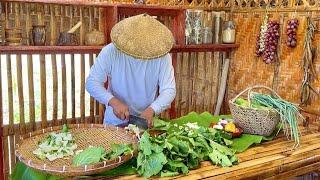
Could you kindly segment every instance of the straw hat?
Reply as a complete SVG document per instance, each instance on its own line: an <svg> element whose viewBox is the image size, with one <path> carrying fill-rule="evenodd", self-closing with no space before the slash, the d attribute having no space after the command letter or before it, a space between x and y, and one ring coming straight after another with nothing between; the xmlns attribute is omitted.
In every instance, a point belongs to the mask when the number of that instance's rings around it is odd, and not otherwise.
<svg viewBox="0 0 320 180"><path fill-rule="evenodd" d="M142 15L133 16L125 19L117 23L112 29L110 34L113 44L121 51L135 58L147 60L157 58L162 56L168 53L171 49L174 43L174 39L172 34L170 30L164 25L152 17L146 14L140 14Z"/></svg>

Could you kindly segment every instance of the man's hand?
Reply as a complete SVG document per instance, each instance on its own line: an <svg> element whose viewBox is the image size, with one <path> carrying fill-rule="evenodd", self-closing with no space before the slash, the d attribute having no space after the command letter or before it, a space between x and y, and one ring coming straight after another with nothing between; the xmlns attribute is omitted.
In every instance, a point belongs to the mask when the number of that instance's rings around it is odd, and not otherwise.
<svg viewBox="0 0 320 180"><path fill-rule="evenodd" d="M116 98L114 96L109 102L109 104L113 109L114 114L120 119L125 120L129 120L129 115L130 115L128 106Z"/></svg>
<svg viewBox="0 0 320 180"><path fill-rule="evenodd" d="M153 122L154 110L150 107L149 107L143 111L140 116L148 121L148 126L150 129L153 125Z"/></svg>

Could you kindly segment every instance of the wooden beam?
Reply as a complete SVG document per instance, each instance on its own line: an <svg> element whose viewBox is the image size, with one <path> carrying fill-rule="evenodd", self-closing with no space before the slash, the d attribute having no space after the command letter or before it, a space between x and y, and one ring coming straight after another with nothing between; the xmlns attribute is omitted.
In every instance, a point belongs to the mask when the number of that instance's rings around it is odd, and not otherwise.
<svg viewBox="0 0 320 180"><path fill-rule="evenodd" d="M103 47L104 46L0 46L0 54L38 54L36 53L43 54L49 54L74 53L99 53ZM170 52L174 53L177 52L203 52L224 51L231 51L239 47L239 44L202 44L200 45L176 45L172 48Z"/></svg>
<svg viewBox="0 0 320 180"><path fill-rule="evenodd" d="M35 54L39 53L43 54L48 54L59 53L57 54L66 53L99 53L103 46L0 46L0 54L4 53L9 54L21 54L19 53L28 54Z"/></svg>

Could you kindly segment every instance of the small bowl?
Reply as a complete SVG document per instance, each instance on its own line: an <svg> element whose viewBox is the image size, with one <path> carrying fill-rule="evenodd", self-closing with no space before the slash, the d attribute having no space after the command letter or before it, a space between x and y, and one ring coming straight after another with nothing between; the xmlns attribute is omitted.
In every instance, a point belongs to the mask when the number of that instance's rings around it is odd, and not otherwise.
<svg viewBox="0 0 320 180"><path fill-rule="evenodd" d="M232 133L232 137L235 138L237 138L241 136L243 132L244 131L240 128L238 127L236 128L240 131Z"/></svg>

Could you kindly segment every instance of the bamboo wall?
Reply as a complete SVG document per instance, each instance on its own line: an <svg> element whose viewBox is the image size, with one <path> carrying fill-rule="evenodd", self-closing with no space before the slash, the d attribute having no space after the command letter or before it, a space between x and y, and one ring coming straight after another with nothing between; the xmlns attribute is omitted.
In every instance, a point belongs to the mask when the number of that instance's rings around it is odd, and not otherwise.
<svg viewBox="0 0 320 180"><path fill-rule="evenodd" d="M265 64L262 59L255 56L255 51L256 39L259 32L264 12L243 12L233 14L232 19L237 23L237 41L241 44L239 49L235 51L234 57L231 62L228 86L228 97L231 98L250 85L262 84L276 89L283 98L296 103L300 103L301 86L303 77L303 59L302 61L304 38L306 27L306 18L309 13L313 17L319 17L320 12L298 12L297 14L294 12L283 12L279 11L271 12L270 19L278 20L281 24L281 35L279 43L279 47L280 63L278 75L277 74L277 64ZM286 37L285 30L287 20L295 16L295 17L299 19L300 24L298 28L297 35L298 43L296 48L288 48L286 45ZM320 102L320 98L313 93L311 100L311 105L308 106L309 109L319 113ZM320 59L319 57L320 49L317 48L315 64L318 74L320 73ZM314 45L315 47L319 47L320 39L320 34L315 32ZM320 93L320 81L316 79L313 83L313 87Z"/></svg>

